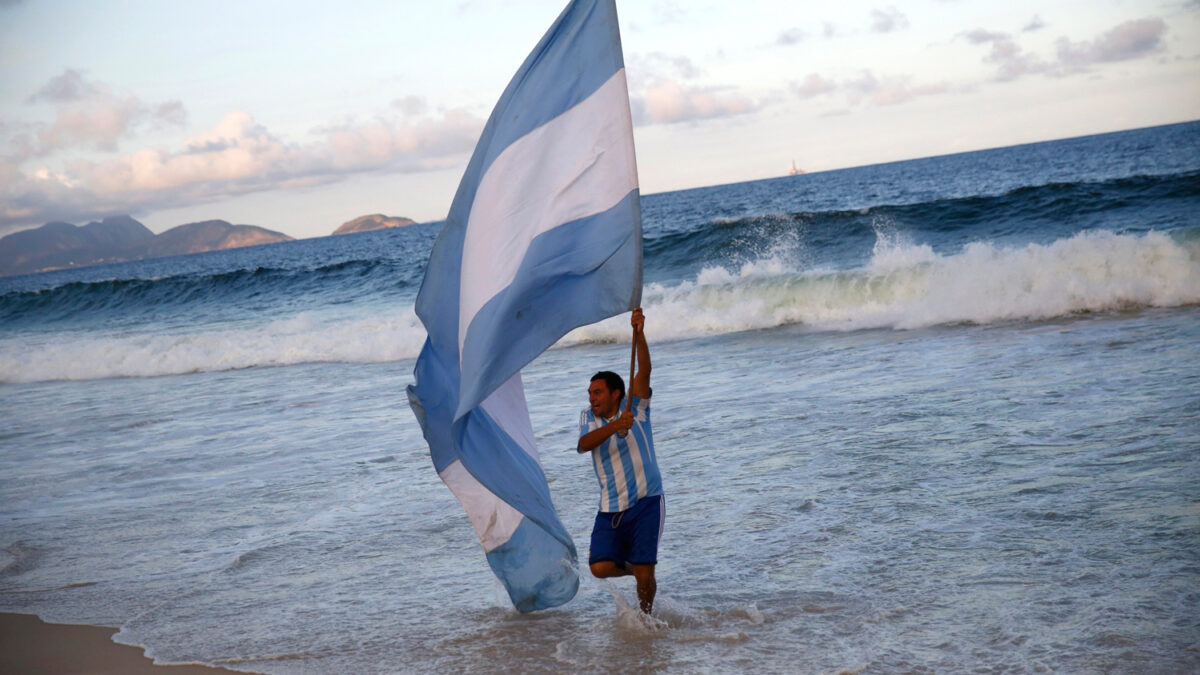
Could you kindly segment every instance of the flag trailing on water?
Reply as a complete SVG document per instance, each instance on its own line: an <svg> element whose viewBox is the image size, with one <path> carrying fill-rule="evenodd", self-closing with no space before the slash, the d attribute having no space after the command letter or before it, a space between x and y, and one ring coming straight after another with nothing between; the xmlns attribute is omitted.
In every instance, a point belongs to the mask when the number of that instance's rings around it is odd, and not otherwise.
<svg viewBox="0 0 1200 675"><path fill-rule="evenodd" d="M569 4L518 70L492 112L458 189L445 224L433 248L415 307L429 335L414 368L415 384L408 389L409 400L422 427L437 472L465 508L486 553L487 560L519 611L531 611L565 604L578 588L575 545L556 513L539 460L519 370L572 329L627 311L641 303L641 219L630 110L614 0L576 0Z"/></svg>

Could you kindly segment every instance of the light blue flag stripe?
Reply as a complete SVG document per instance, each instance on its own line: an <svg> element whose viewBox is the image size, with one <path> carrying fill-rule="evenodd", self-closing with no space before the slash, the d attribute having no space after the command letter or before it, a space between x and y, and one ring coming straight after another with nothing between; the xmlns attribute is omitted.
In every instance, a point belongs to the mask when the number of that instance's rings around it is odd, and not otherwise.
<svg viewBox="0 0 1200 675"><path fill-rule="evenodd" d="M569 4L527 59L501 97L484 130L431 255L415 308L430 334L416 364L408 398L429 442L434 466L467 511L485 549L488 561L520 612L563 605L575 595L578 584L575 547L555 510L535 451L518 370L571 329L626 310L640 300L641 274L640 214L615 5L612 0L578 0ZM611 169L613 156L627 156L633 175L606 183L620 186L602 209L561 203L573 193L555 188L553 175L533 187L551 192L561 213L580 215L536 228L518 260L505 261L515 270L507 284L489 291L482 305L465 311L470 315L460 330L464 275L473 270L463 264L469 224L507 228L506 215L485 210L471 217L479 194L505 194L503 180L513 174L542 181L536 166L515 172L511 164L523 157L574 157L583 146L559 147L560 142L596 143L570 125L606 109L618 84L627 145L612 149L613 119L606 120L608 136L593 163L583 154L583 169L593 177ZM500 161L505 171L487 171ZM564 134L559 121L571 119ZM536 145L546 136L547 147Z"/></svg>

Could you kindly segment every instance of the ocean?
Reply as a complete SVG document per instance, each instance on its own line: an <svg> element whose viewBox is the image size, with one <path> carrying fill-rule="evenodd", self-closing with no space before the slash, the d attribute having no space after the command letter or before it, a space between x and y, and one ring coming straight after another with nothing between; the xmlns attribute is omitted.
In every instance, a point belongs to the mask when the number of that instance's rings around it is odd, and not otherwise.
<svg viewBox="0 0 1200 675"><path fill-rule="evenodd" d="M656 444L668 500L653 619L638 615L632 580L583 579L576 599L551 611L519 615L490 571L467 516L436 475L404 393L425 334L411 307L439 224L0 279L0 611L36 614L49 621L119 626L118 642L141 645L160 663L198 662L263 673L548 672L999 673L1184 673L1200 667L1200 124L1192 123L645 196L645 308L653 367ZM591 372L628 367L628 317L623 316L572 332L523 371L533 425L558 512L585 558L598 492L590 464L573 450Z"/></svg>

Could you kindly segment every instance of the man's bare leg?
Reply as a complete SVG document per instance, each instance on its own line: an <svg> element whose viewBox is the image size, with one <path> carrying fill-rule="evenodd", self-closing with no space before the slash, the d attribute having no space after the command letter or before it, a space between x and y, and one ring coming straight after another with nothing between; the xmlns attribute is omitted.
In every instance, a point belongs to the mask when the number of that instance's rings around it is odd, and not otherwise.
<svg viewBox="0 0 1200 675"><path fill-rule="evenodd" d="M633 573L627 568L619 565L612 561L605 560L589 564L592 575L598 578L605 578L627 576Z"/></svg>
<svg viewBox="0 0 1200 675"><path fill-rule="evenodd" d="M628 568L620 566L612 561L601 561L590 564L590 569L593 575L598 578L607 578L633 575L635 577L640 608L645 614L650 614L656 593L656 582L654 574L655 565L651 564L637 565L632 565Z"/></svg>
<svg viewBox="0 0 1200 675"><path fill-rule="evenodd" d="M648 615L651 613L654 599L656 594L655 564L634 564L632 567L632 573L636 580L637 584L637 591L640 607L643 612Z"/></svg>

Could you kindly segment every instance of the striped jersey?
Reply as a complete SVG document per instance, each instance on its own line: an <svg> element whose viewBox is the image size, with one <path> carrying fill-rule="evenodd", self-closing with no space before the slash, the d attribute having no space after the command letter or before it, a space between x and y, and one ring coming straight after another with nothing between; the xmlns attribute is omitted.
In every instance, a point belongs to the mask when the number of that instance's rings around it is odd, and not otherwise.
<svg viewBox="0 0 1200 675"><path fill-rule="evenodd" d="M599 510L606 513L628 510L639 498L664 494L653 445L649 400L631 396L635 423L624 439L615 433L605 442L591 451L595 471L601 491ZM580 414L580 437L615 420L596 417L589 407Z"/></svg>

